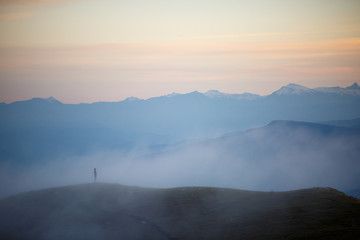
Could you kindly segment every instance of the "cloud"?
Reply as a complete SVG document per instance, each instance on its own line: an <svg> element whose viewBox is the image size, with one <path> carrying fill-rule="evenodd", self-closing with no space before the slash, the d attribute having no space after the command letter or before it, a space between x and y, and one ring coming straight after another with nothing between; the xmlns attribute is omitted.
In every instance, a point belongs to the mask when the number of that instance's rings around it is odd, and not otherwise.
<svg viewBox="0 0 360 240"><path fill-rule="evenodd" d="M316 86L331 82L336 85L349 84L359 79L360 71L359 63L360 57L360 39L348 39L325 40L311 41L260 41L256 42L244 41L201 43L145 43L111 44L65 47L16 47L0 48L0 86L0 94L5 101L12 101L24 98L23 93L26 97L54 95L66 102L89 102L101 100L114 101L131 95L144 98L165 94L175 91L188 92L195 90L204 91L211 89L216 89L226 92L239 92L253 90L260 94L267 94L276 89L279 84L285 84L291 79L296 82ZM139 83L146 87L139 88ZM71 96L68 89L73 89ZM124 89L120 94L117 89ZM81 90L87 88L85 92Z"/></svg>
<svg viewBox="0 0 360 240"><path fill-rule="evenodd" d="M320 186L329 186L344 190L358 187L360 163L358 159L360 139L356 138L320 136L305 129L291 129L291 135L284 137L283 131L266 133L262 130L253 131L240 135L224 138L220 141L197 143L189 142L175 148L163 149L163 151L154 153L146 149L139 148L127 154L115 151L100 151L88 155L63 157L44 164L34 164L27 169L20 170L10 166L0 166L0 197L10 194L35 189L88 182L93 182L92 168L96 167L98 171L98 181L103 182L115 182L127 185L134 185L148 187L208 186L225 187L267 191L272 190L279 191Z"/></svg>
<svg viewBox="0 0 360 240"><path fill-rule="evenodd" d="M112 44L72 47L12 48L0 49L0 66L5 68L23 66L59 66L63 65L82 66L120 66L129 68L156 69L160 66L165 66L169 70L173 65L177 69L184 67L192 68L190 67L198 67L205 63L208 67L211 63L218 68L224 65L228 67L235 64L237 69L240 62L242 66L251 67L257 67L262 65L272 67L274 62L282 67L288 67L294 64L302 68L306 65L319 67L313 61L320 63L324 67L333 67L329 62L331 58L337 59L341 58L345 65L347 59L351 59L356 60L359 55L360 49L360 38L353 39L324 40L314 41L264 41L260 42L242 41L237 41L226 43L184 43L162 44L153 43L143 44L139 43L129 44ZM7 16L7 18L12 19L28 16L31 13L24 13L19 15ZM336 67L343 70L352 66L341 65Z"/></svg>
<svg viewBox="0 0 360 240"><path fill-rule="evenodd" d="M180 37L174 38L177 40L212 40L237 39L253 37L268 37L281 36L294 35L298 35L302 33L294 32L274 32L272 33L254 33L234 34L214 35L200 36Z"/></svg>

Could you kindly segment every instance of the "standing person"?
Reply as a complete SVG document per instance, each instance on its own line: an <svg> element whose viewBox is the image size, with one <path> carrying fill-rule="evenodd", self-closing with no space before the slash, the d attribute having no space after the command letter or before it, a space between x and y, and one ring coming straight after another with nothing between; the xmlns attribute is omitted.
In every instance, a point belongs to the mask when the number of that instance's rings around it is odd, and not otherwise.
<svg viewBox="0 0 360 240"><path fill-rule="evenodd" d="M94 168L94 184L96 182L97 174L96 168Z"/></svg>

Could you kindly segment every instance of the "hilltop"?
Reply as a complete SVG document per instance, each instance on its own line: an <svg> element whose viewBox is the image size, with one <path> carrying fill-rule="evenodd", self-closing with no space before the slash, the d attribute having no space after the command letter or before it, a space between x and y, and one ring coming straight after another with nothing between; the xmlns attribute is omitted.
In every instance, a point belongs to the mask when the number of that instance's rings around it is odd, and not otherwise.
<svg viewBox="0 0 360 240"><path fill-rule="evenodd" d="M143 188L126 186L115 184L95 183L53 188L43 190L24 193L0 200L0 239L166 239L310 239L355 239L360 233L360 201L331 188L316 188L285 192L259 192L220 188L200 187L185 187L166 189Z"/></svg>

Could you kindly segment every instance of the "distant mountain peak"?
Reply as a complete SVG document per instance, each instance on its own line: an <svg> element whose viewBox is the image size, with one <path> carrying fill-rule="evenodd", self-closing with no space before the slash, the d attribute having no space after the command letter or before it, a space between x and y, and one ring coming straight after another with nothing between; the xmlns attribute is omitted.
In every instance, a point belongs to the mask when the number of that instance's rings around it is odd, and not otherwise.
<svg viewBox="0 0 360 240"><path fill-rule="evenodd" d="M40 98L36 97L37 98L33 98L28 100L23 101L19 101L13 102L13 104L30 103L35 103L39 104L43 103L50 104L61 104L63 103L53 97L44 98Z"/></svg>
<svg viewBox="0 0 360 240"><path fill-rule="evenodd" d="M313 89L316 90L318 92L334 94L342 95L355 96L360 96L360 86L356 83L353 84L345 88L339 87L321 87Z"/></svg>
<svg viewBox="0 0 360 240"><path fill-rule="evenodd" d="M198 91L192 91L194 92L190 92L184 95L201 95L203 94Z"/></svg>
<svg viewBox="0 0 360 240"><path fill-rule="evenodd" d="M273 93L275 95L298 95L312 93L315 91L311 89L294 83L291 83L287 85L282 87L278 90Z"/></svg>
<svg viewBox="0 0 360 240"><path fill-rule="evenodd" d="M60 101L55 98L51 96L52 97L44 98L43 100L50 103L62 103Z"/></svg>
<svg viewBox="0 0 360 240"><path fill-rule="evenodd" d="M124 101L131 102L138 101L142 99L135 97L131 96L133 97L129 97L124 100Z"/></svg>
<svg viewBox="0 0 360 240"><path fill-rule="evenodd" d="M295 83L290 83L284 87L297 88L307 88L303 86Z"/></svg>
<svg viewBox="0 0 360 240"><path fill-rule="evenodd" d="M289 84L284 87L287 88L288 88L296 90L303 90L307 91L308 90L312 90L308 88L298 84L293 83L289 83Z"/></svg>
<svg viewBox="0 0 360 240"><path fill-rule="evenodd" d="M195 90L195 91L190 92L189 94L199 94L200 92Z"/></svg>
<svg viewBox="0 0 360 240"><path fill-rule="evenodd" d="M205 93L204 94L205 96L210 97L220 97L226 95L228 95L217 90L209 90Z"/></svg>
<svg viewBox="0 0 360 240"><path fill-rule="evenodd" d="M234 94L224 93L217 90L210 90L203 94L207 97L212 98L224 98L236 100L253 100L259 98L259 95L254 94L250 93Z"/></svg>
<svg viewBox="0 0 360 240"><path fill-rule="evenodd" d="M260 96L256 94L246 92L241 94L235 94L236 98L236 99L241 100L254 100L260 98Z"/></svg>
<svg viewBox="0 0 360 240"><path fill-rule="evenodd" d="M167 95L164 96L166 97L174 97L180 95L179 93L173 92Z"/></svg>
<svg viewBox="0 0 360 240"><path fill-rule="evenodd" d="M220 91L216 90L209 90L205 93L213 93L218 94L222 94Z"/></svg>
<svg viewBox="0 0 360 240"><path fill-rule="evenodd" d="M30 100L29 101L39 102L43 102L53 104L62 104L62 103L53 97L51 96L52 97L44 98L33 98Z"/></svg>
<svg viewBox="0 0 360 240"><path fill-rule="evenodd" d="M358 83L355 82L355 83L350 86L346 87L346 89L354 89L355 90L360 89L360 85L359 87Z"/></svg>

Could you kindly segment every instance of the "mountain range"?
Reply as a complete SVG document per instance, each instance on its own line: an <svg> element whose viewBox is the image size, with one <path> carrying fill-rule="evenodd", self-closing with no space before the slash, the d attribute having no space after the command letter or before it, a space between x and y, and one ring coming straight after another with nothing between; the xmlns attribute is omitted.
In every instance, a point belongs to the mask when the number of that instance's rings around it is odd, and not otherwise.
<svg viewBox="0 0 360 240"><path fill-rule="evenodd" d="M98 102L90 104L64 104L51 97L46 99L36 98L25 101L14 102L10 104L0 104L0 131L23 128L48 127L87 127L104 128L132 134L160 135L171 137L175 140L179 139L216 137L224 133L263 126L271 121L280 119L289 120L314 122L336 120L351 119L360 117L360 86L356 83L346 88L319 88L311 89L295 84L290 84L281 88L270 95L262 96L248 93L240 94L227 94L213 90L205 93L195 92L184 94L174 94L142 100L131 98L118 102Z"/></svg>
<svg viewBox="0 0 360 240"><path fill-rule="evenodd" d="M10 104L0 104L0 161L12 159L31 162L35 158L39 160L49 158L49 154L60 152L64 155L68 152L72 154L81 154L92 149L117 149L128 150L138 146L170 144L177 143L187 139L202 139L218 137L224 134L236 131L263 126L272 121L281 119L298 121L323 122L335 120L354 119L360 117L360 88L356 83L346 88L319 88L311 89L295 84L290 84L267 96L260 96L253 94L226 94L214 90L204 93L194 92L186 94L175 94L143 100L130 98L120 102L99 102L91 104L64 104L51 97L46 99L36 98L26 101L15 102Z"/></svg>

